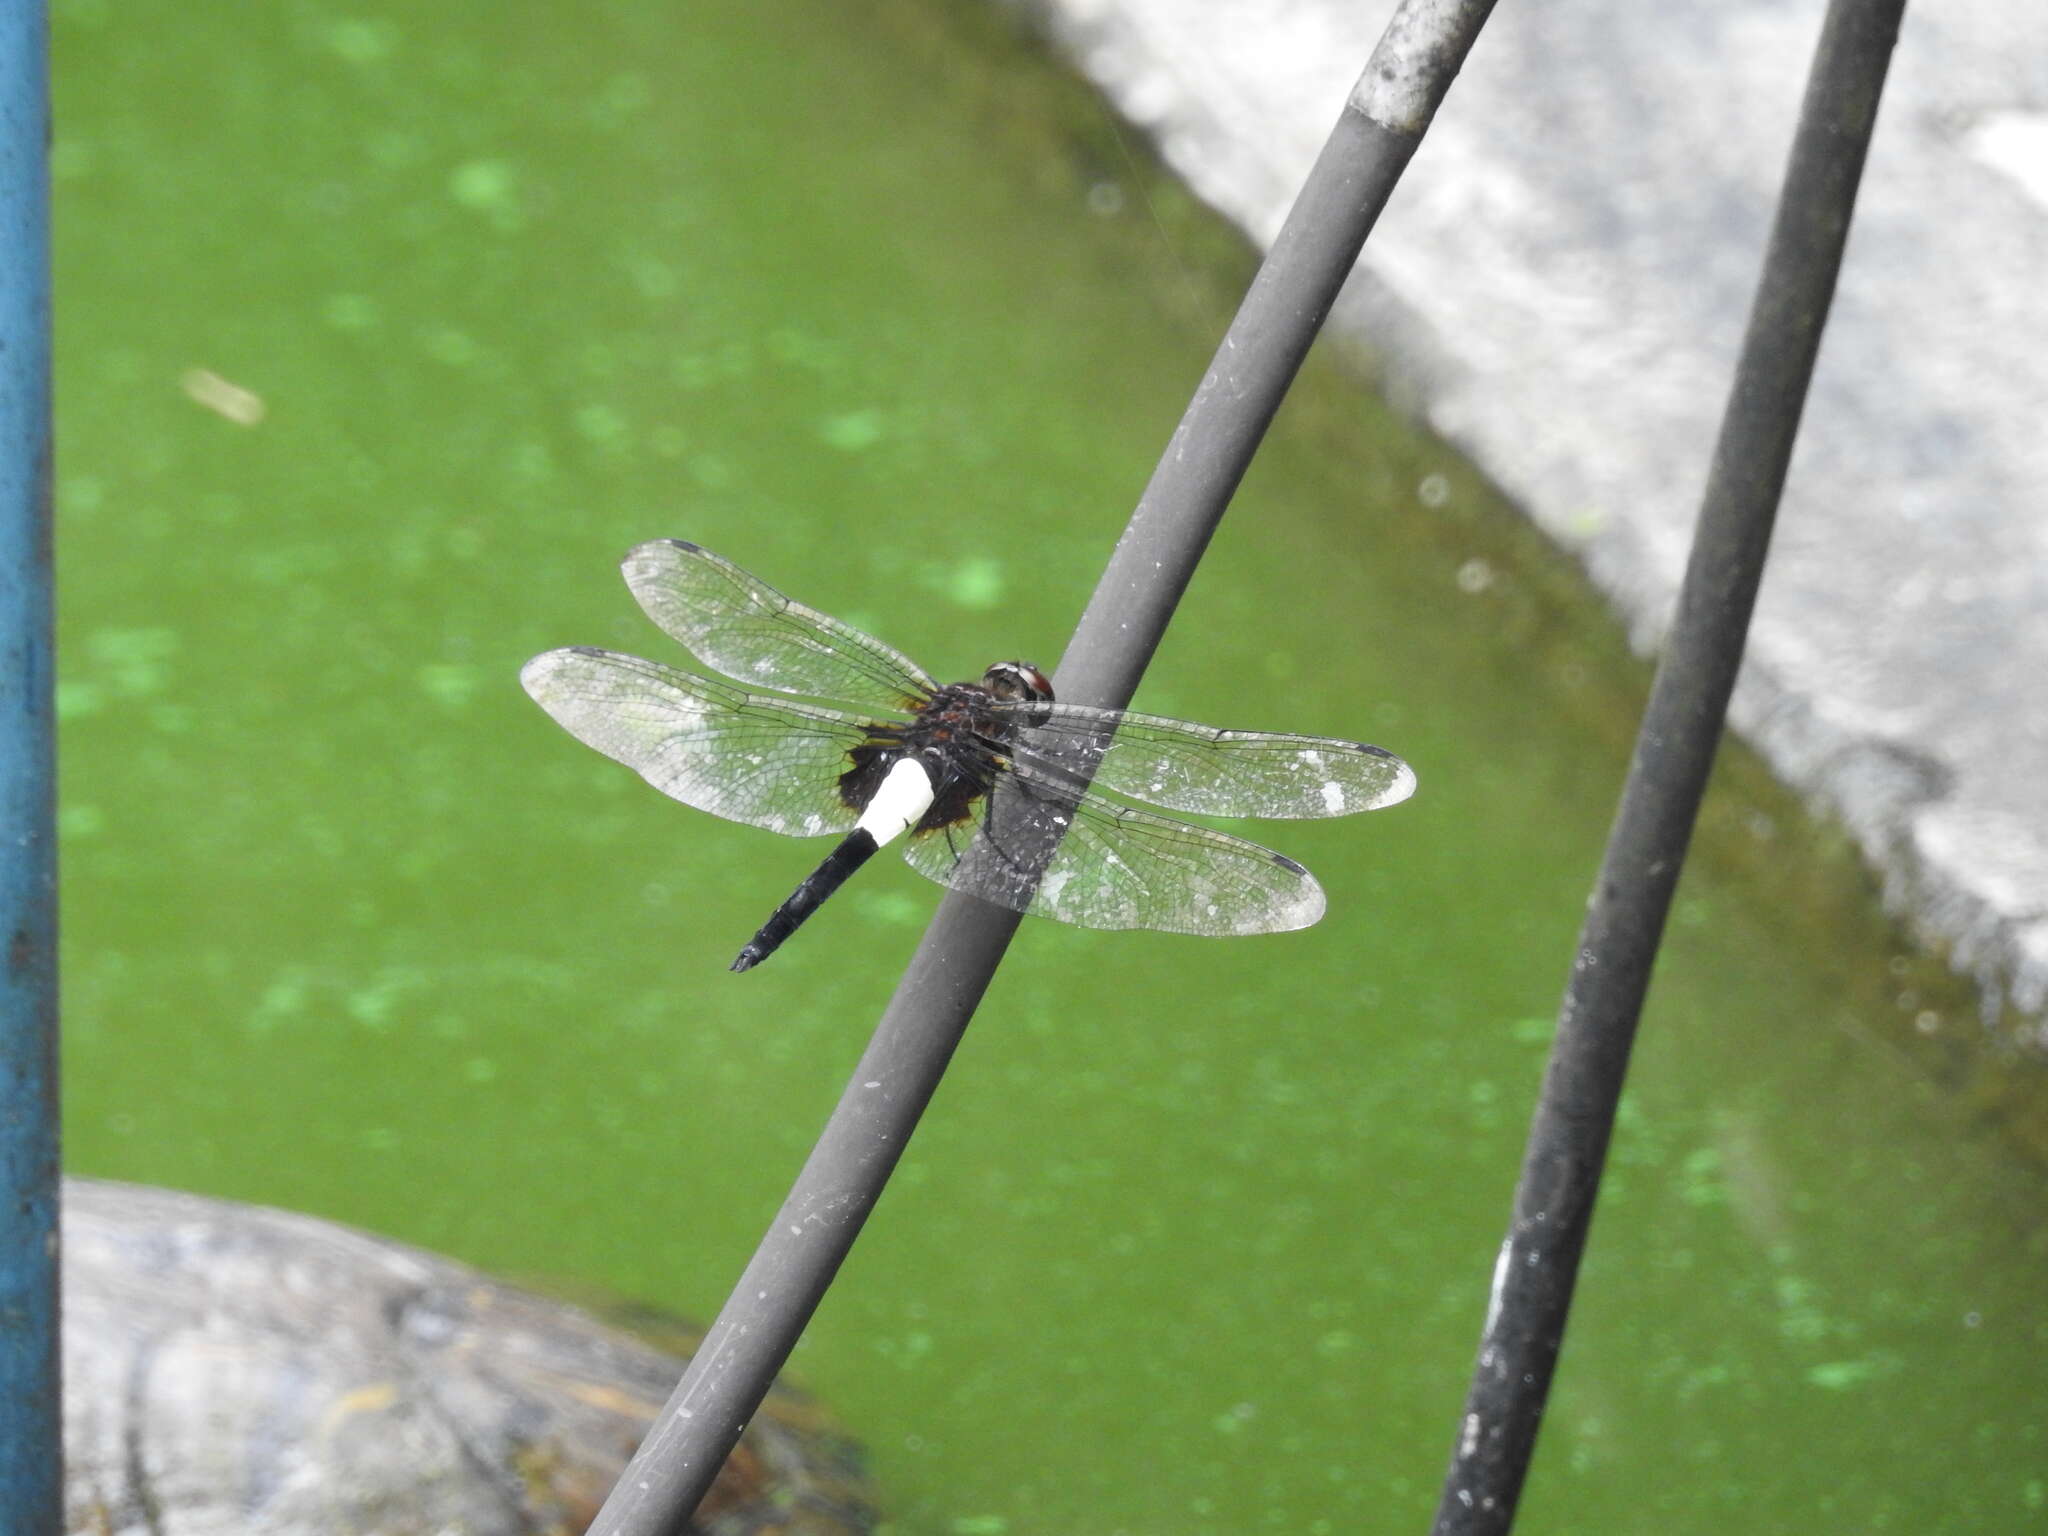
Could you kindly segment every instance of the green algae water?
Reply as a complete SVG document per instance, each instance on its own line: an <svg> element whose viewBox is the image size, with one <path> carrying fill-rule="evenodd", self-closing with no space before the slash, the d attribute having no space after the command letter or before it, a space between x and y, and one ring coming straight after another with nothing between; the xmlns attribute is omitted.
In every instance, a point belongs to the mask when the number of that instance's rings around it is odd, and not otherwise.
<svg viewBox="0 0 2048 1536"><path fill-rule="evenodd" d="M504 1272L599 1284L708 1317L773 1213L937 899L912 872L878 860L759 973L724 966L821 851L673 805L554 728L516 686L530 654L578 642L681 661L631 604L615 563L643 538L692 538L952 677L1058 652L1250 269L1240 246L1141 164L1094 103L988 9L962 3L319 5L57 0L60 499L67 1152L74 1169L286 1205L373 1227ZM902 1168L793 1364L866 1441L899 1532L920 1536L1421 1530L1435 1505L1554 1009L1647 677L1576 580L1458 464L1321 361L1308 369L1157 658L1139 707L1211 722L1377 740L1417 766L1418 798L1368 818L1252 829L1318 873L1332 912L1311 932L1236 943L1026 925ZM1664 952L1522 1528L1556 1532L2007 1532L2048 1518L2043 1178L1984 1096L1973 1004L1897 942L1844 851L1728 751Z"/></svg>

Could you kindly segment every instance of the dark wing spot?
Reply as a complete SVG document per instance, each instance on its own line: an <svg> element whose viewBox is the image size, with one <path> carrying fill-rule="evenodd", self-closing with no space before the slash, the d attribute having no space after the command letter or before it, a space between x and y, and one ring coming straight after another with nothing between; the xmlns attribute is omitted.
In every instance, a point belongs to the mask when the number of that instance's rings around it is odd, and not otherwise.
<svg viewBox="0 0 2048 1536"><path fill-rule="evenodd" d="M900 754L896 742L878 735L868 741L850 749L847 756L851 765L840 777L838 786L841 803L857 812L865 809Z"/></svg>
<svg viewBox="0 0 2048 1536"><path fill-rule="evenodd" d="M912 831L912 836L920 836L946 828L962 825L971 820L975 801L979 800L982 790L969 782L955 785L936 799Z"/></svg>

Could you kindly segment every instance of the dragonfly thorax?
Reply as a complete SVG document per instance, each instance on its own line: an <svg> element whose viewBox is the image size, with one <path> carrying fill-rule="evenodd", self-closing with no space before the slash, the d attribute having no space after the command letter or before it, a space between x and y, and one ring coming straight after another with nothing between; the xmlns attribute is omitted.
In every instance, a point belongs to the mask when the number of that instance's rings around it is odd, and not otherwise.
<svg viewBox="0 0 2048 1536"><path fill-rule="evenodd" d="M910 760L921 764L935 794L913 829L928 832L965 821L975 801L987 791L998 765L1000 749L1012 728L1012 719L992 708L1003 696L985 682L949 684L933 689L911 722L874 727L868 740L849 751L849 767L839 780L840 799L850 808L866 813L898 764ZM1004 670L1004 687L1011 697L1022 697L1005 668L1018 667L1037 676L1034 669L1010 662L990 670L989 677Z"/></svg>

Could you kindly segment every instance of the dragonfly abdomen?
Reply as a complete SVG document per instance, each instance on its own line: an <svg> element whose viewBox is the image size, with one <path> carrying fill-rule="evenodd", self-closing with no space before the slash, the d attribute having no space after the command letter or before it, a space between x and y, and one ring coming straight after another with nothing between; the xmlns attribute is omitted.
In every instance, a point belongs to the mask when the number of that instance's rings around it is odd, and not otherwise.
<svg viewBox="0 0 2048 1536"><path fill-rule="evenodd" d="M832 894L873 855L879 845L866 830L857 829L842 840L814 872L799 885L744 946L729 968L736 973L750 970L780 947L827 897Z"/></svg>
<svg viewBox="0 0 2048 1536"><path fill-rule="evenodd" d="M856 827L796 889L743 948L730 969L746 972L773 953L809 916L879 849L923 820L935 799L935 786L930 773L919 756L898 756L883 769L879 757L870 766L881 773L880 782L868 799Z"/></svg>

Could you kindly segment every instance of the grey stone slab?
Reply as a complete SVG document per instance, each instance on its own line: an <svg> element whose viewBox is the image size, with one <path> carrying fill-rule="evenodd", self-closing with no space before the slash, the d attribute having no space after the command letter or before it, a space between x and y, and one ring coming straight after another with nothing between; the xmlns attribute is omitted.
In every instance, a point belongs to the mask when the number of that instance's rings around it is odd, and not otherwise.
<svg viewBox="0 0 2048 1536"><path fill-rule="evenodd" d="M1899 906L1986 989L2037 1016L2048 1001L2048 237L2048 7L2037 0L1979 0L1908 10L1734 708L1735 723L1788 781L1851 826ZM1385 359L1390 385L1579 557L1645 646L1656 643L1675 594L1823 7L1819 0L1587 0L1557 6L1503 0L1375 233L1337 319ZM1033 7L1059 41L1198 193L1261 240L1270 238L1388 16L1393 0L1041 0Z"/></svg>

